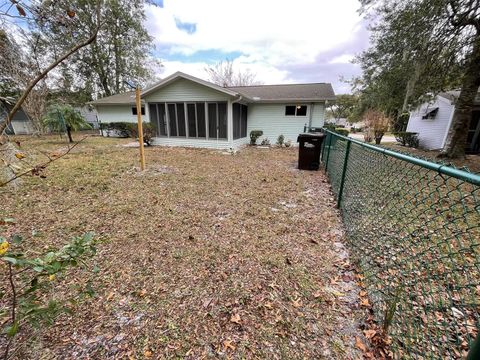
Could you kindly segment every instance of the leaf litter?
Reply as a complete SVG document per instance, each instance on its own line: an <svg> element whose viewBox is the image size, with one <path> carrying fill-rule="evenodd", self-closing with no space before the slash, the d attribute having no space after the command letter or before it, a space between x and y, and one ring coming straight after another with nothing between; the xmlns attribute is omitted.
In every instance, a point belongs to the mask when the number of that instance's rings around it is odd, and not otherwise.
<svg viewBox="0 0 480 360"><path fill-rule="evenodd" d="M15 358L189 358L303 358L352 359L361 357L367 340L357 326L363 316L354 275L349 264L340 217L324 173L296 170L296 149L276 149L262 150L247 148L230 156L212 150L158 147L146 148L147 172L137 172L138 149L115 146L124 140L93 137L45 170L46 178L30 177L14 192L0 188L1 218L15 218L14 231L25 235L25 242L32 249L58 245L83 232L94 231L102 241L94 261L99 272L76 271L59 278L58 294L66 294L91 282L96 294L80 299L71 306L72 313L63 315L46 331L30 331L19 338L14 352ZM50 151L59 145L53 140L26 138L22 140L23 148Z"/></svg>

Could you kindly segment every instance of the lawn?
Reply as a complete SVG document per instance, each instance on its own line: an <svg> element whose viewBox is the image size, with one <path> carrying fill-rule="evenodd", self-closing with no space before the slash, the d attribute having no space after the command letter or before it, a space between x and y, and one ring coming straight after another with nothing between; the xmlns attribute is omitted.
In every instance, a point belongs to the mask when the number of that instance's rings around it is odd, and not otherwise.
<svg viewBox="0 0 480 360"><path fill-rule="evenodd" d="M0 188L0 218L15 218L16 224L0 230L7 234L22 233L26 250L31 253L67 242L72 237L92 230L100 241L97 255L90 261L99 271L75 270L55 278L56 289L50 295L62 298L92 284L93 296L84 296L71 306L72 314L62 314L49 329L38 330L25 328L15 344L13 358L190 358L356 358L361 355L354 346L359 317L357 289L344 246L344 233L330 188L323 173L296 170L297 150L247 148L234 155L211 150L153 147L146 148L147 171L138 172L138 149L125 147L126 140L92 137L83 142L65 157L52 163L44 172L45 178L27 176L17 189L10 187ZM42 160L41 151L51 152L66 145L59 138L20 138L22 149Z"/></svg>

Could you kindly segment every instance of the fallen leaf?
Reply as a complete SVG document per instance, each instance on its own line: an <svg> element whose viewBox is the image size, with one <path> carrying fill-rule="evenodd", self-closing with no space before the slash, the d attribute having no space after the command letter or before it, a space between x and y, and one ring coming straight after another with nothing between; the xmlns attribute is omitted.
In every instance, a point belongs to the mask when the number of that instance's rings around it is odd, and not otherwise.
<svg viewBox="0 0 480 360"><path fill-rule="evenodd" d="M153 355L152 351L151 351L148 349L145 350L143 355L147 358L151 358Z"/></svg>
<svg viewBox="0 0 480 360"><path fill-rule="evenodd" d="M15 153L15 155L18 159L22 159L26 157L27 156L23 153Z"/></svg>
<svg viewBox="0 0 480 360"><path fill-rule="evenodd" d="M294 307L298 308L301 307L301 300L299 299L292 301Z"/></svg>
<svg viewBox="0 0 480 360"><path fill-rule="evenodd" d="M235 346L232 344L232 340L228 339L224 341L223 344L225 350L231 349L233 351L235 350Z"/></svg>
<svg viewBox="0 0 480 360"><path fill-rule="evenodd" d="M368 351L366 346L361 339L357 336L355 339L355 347L359 349L364 352Z"/></svg>
<svg viewBox="0 0 480 360"><path fill-rule="evenodd" d="M368 298L363 298L365 299L361 299L360 304L362 306L366 307L370 307L370 304Z"/></svg>
<svg viewBox="0 0 480 360"><path fill-rule="evenodd" d="M367 292L362 290L362 291L359 292L359 296L362 297L363 297L367 296Z"/></svg>
<svg viewBox="0 0 480 360"><path fill-rule="evenodd" d="M364 330L363 332L364 334L367 339L372 339L376 334L377 333L375 329L374 331L373 329L371 330Z"/></svg>
<svg viewBox="0 0 480 360"><path fill-rule="evenodd" d="M147 294L147 291L144 289L143 289L138 292L138 296L143 297Z"/></svg>
<svg viewBox="0 0 480 360"><path fill-rule="evenodd" d="M230 321L234 323L239 324L241 323L241 319L239 314L233 314L230 319Z"/></svg>

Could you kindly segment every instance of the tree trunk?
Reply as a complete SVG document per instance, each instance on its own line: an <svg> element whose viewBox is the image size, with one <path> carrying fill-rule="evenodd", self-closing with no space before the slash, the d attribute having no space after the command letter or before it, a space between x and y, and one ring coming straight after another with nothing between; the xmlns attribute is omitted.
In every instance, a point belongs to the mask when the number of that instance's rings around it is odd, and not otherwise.
<svg viewBox="0 0 480 360"><path fill-rule="evenodd" d="M476 95L480 86L480 33L477 33L465 72L462 83L462 88L458 99L455 105L455 110L450 128L447 137L445 146L439 157L454 158L465 158L465 150L467 143L468 130L470 125L472 113L472 109Z"/></svg>
<svg viewBox="0 0 480 360"><path fill-rule="evenodd" d="M67 125L66 128L67 135L70 143L73 143L73 139L71 133L71 127Z"/></svg>

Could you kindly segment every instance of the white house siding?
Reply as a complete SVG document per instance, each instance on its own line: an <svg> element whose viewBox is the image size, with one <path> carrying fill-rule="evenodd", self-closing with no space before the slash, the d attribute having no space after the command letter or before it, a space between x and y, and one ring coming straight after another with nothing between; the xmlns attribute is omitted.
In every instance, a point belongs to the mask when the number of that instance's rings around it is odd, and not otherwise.
<svg viewBox="0 0 480 360"><path fill-rule="evenodd" d="M98 119L101 123L122 122L126 122L137 123L137 116L132 114L131 108L135 105L96 105ZM142 116L143 121L149 121L148 116Z"/></svg>
<svg viewBox="0 0 480 360"><path fill-rule="evenodd" d="M225 140L208 140L192 138L183 138L173 137L169 138L163 137L155 137L152 145L169 146L192 147L208 148L217 149L229 149L232 147L229 141Z"/></svg>
<svg viewBox="0 0 480 360"><path fill-rule="evenodd" d="M311 104L307 104L307 116L285 116L285 106L291 104L249 104L248 108L247 135L253 130L263 130L263 136L257 141L259 142L264 138L268 138L271 144L275 143L279 135L284 135L286 141L290 141L295 145L298 135L304 131L304 126L309 124L309 113L311 110ZM322 127L324 123L324 105L321 103L315 103L312 115L312 126L318 127Z"/></svg>
<svg viewBox="0 0 480 360"><path fill-rule="evenodd" d="M415 111L411 112L406 131L418 133L419 143L420 147L430 150L440 149L443 148L445 140L450 124L454 109L454 106L446 99L438 97L433 103L423 104L417 109ZM421 119L427 108L432 109L438 106L438 111L434 119Z"/></svg>
<svg viewBox="0 0 480 360"><path fill-rule="evenodd" d="M142 98L147 102L177 102L200 101L200 102L207 101L228 101L231 97L228 95L193 82L183 79L179 79Z"/></svg>

